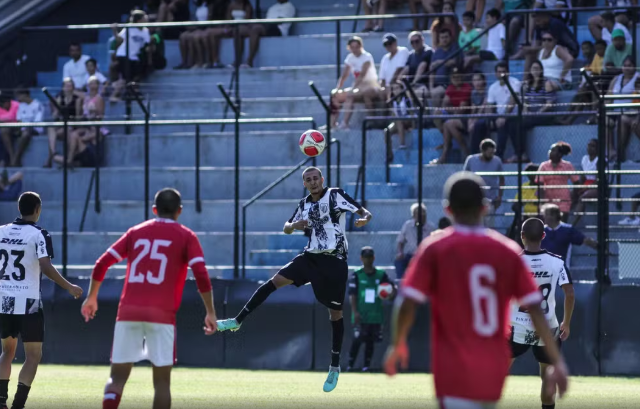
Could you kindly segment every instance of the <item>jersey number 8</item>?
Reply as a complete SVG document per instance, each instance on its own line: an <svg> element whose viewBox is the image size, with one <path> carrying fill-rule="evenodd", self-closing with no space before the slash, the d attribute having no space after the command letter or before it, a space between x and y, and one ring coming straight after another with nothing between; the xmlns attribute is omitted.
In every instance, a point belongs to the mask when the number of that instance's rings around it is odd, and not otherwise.
<svg viewBox="0 0 640 409"><path fill-rule="evenodd" d="M142 246L142 250L131 264L130 269L129 283L144 283L146 281L152 284L161 284L165 278L166 266L168 261L166 255L158 251L162 247L168 247L171 245L171 241L165 240L155 240L152 242L147 239L138 239L134 245L134 250ZM152 260L156 260L160 262L160 267L157 275L154 275L151 271L147 271L146 274L142 272L137 272L137 267L140 261L149 254L151 253L149 257Z"/></svg>

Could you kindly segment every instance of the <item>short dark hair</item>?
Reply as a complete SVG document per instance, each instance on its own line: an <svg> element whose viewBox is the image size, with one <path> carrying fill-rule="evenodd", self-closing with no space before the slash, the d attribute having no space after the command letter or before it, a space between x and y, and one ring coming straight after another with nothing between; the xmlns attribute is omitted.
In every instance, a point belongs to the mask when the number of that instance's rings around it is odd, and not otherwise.
<svg viewBox="0 0 640 409"><path fill-rule="evenodd" d="M443 217L439 219L438 224L438 229L444 229L452 225L452 224L451 220L447 217Z"/></svg>
<svg viewBox="0 0 640 409"><path fill-rule="evenodd" d="M476 17L474 12L472 11L465 11L462 16L463 18L468 17L475 21Z"/></svg>
<svg viewBox="0 0 640 409"><path fill-rule="evenodd" d="M507 62L505 61L499 61L495 66L495 72L497 72L498 68L505 68L507 73L508 71L509 73L509 66Z"/></svg>
<svg viewBox="0 0 640 409"><path fill-rule="evenodd" d="M89 58L85 63L85 65L89 63L93 63L97 68L97 63L96 59L92 58Z"/></svg>
<svg viewBox="0 0 640 409"><path fill-rule="evenodd" d="M487 15L492 17L496 19L500 19L501 15L501 13L498 9L494 8L491 8L493 9L488 10L486 14Z"/></svg>
<svg viewBox="0 0 640 409"><path fill-rule="evenodd" d="M446 34L450 36L452 36L452 34L451 30L447 28L444 28L439 31L439 35Z"/></svg>
<svg viewBox="0 0 640 409"><path fill-rule="evenodd" d="M319 173L320 177L322 177L322 173L320 169L316 167L312 166L305 168L302 173L302 177L304 181L304 176L307 172L312 171L316 171Z"/></svg>
<svg viewBox="0 0 640 409"><path fill-rule="evenodd" d="M605 40L600 39L595 41L595 45L602 45L606 47L608 46L608 45Z"/></svg>
<svg viewBox="0 0 640 409"><path fill-rule="evenodd" d="M81 48L81 44L80 43L76 41L72 41L71 43L70 41L69 47L77 47Z"/></svg>
<svg viewBox="0 0 640 409"><path fill-rule="evenodd" d="M176 214L181 206L181 196L178 190L171 188L164 188L156 193L154 200L154 204L157 210L158 215L167 216Z"/></svg>
<svg viewBox="0 0 640 409"><path fill-rule="evenodd" d="M529 218L523 223L522 228L522 234L527 241L536 242L542 241L544 234L544 223L540 219L536 218Z"/></svg>
<svg viewBox="0 0 640 409"><path fill-rule="evenodd" d="M592 41L588 40L584 41L583 41L581 45L583 46L584 45L588 45L592 47L594 46L594 43Z"/></svg>
<svg viewBox="0 0 640 409"><path fill-rule="evenodd" d="M601 16L602 19L605 20L614 22L615 20L615 15L611 12L607 11L602 13Z"/></svg>
<svg viewBox="0 0 640 409"><path fill-rule="evenodd" d="M11 99L10 95L4 93L0 93L0 104L4 104L11 101Z"/></svg>
<svg viewBox="0 0 640 409"><path fill-rule="evenodd" d="M42 206L42 202L40 197L37 193L33 192L25 192L20 195L18 202L18 206L21 216L31 216L35 214L38 207Z"/></svg>
<svg viewBox="0 0 640 409"><path fill-rule="evenodd" d="M457 172L448 178L444 187L444 196L451 210L455 216L474 216L480 212L484 206L484 193L483 188L485 184L482 178L470 172Z"/></svg>
<svg viewBox="0 0 640 409"><path fill-rule="evenodd" d="M491 139L487 138L487 139L482 140L480 146L481 151L485 151L487 149L492 148L496 149L496 143Z"/></svg>
<svg viewBox="0 0 640 409"><path fill-rule="evenodd" d="M559 153L563 156L563 157L568 155L572 152L572 148L570 144L566 142L562 141L558 141L552 145L550 149L552 149L557 148Z"/></svg>
<svg viewBox="0 0 640 409"><path fill-rule="evenodd" d="M14 94L17 98L18 95L25 95L30 96L30 91L28 88L21 85L15 89Z"/></svg>

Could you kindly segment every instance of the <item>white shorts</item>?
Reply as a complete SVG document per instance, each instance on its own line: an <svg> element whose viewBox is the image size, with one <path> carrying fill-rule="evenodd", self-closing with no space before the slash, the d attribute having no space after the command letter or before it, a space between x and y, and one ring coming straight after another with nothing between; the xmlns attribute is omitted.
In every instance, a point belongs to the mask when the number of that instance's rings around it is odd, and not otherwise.
<svg viewBox="0 0 640 409"><path fill-rule="evenodd" d="M145 322L118 321L115 326L113 346L112 347L111 362L115 364L126 363L133 363L148 359L156 367L169 366L175 364L175 325Z"/></svg>
<svg viewBox="0 0 640 409"><path fill-rule="evenodd" d="M496 402L485 402L473 401L459 398L451 397L443 397L439 399L440 408L443 409L496 409Z"/></svg>

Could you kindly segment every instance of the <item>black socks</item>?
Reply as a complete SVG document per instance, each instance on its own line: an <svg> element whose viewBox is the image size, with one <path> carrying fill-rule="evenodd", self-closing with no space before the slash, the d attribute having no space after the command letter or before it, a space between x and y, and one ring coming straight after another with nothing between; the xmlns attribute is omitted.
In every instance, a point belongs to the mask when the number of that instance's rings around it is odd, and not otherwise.
<svg viewBox="0 0 640 409"><path fill-rule="evenodd" d="M22 383L18 383L17 390L12 403L12 409L23 409L25 405L31 387L26 385Z"/></svg>
<svg viewBox="0 0 640 409"><path fill-rule="evenodd" d="M542 404L542 409L555 409L555 404L548 405Z"/></svg>
<svg viewBox="0 0 640 409"><path fill-rule="evenodd" d="M363 367L365 368L369 368L370 366L374 351L374 342L371 340L367 340L366 344L365 345L365 350L364 363Z"/></svg>
<svg viewBox="0 0 640 409"><path fill-rule="evenodd" d="M235 317L236 321L240 324L248 315L265 301L269 296L271 294L277 290L277 289L271 280L269 280L257 289L240 313Z"/></svg>
<svg viewBox="0 0 640 409"><path fill-rule="evenodd" d="M8 388L9 380L7 379L5 380L0 380L0 408L1 408L6 405L8 397Z"/></svg>
<svg viewBox="0 0 640 409"><path fill-rule="evenodd" d="M331 321L332 329L332 339L331 362L331 367L340 367L340 354L343 340L344 332L344 321L341 317L338 321Z"/></svg>

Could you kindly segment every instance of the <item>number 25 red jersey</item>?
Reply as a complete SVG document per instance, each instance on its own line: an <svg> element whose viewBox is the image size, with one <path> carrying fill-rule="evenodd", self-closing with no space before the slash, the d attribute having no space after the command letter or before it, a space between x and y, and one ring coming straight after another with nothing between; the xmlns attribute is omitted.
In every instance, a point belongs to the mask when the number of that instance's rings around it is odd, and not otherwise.
<svg viewBox="0 0 640 409"><path fill-rule="evenodd" d="M498 233L488 229L456 226L428 238L423 242L410 264L402 289L404 296L421 303L430 300L431 310L432 366L437 396L491 402L499 400L511 357L507 342L509 321L510 302L514 299L524 305L540 304L541 296L527 267L519 255L520 249L515 243Z"/></svg>
<svg viewBox="0 0 640 409"><path fill-rule="evenodd" d="M117 321L138 321L158 323L175 324L175 317L181 302L188 267L192 268L200 292L211 292L211 283L205 265L202 247L195 233L186 227L169 219L158 218L140 224L127 231L97 262L93 274L95 280L102 281L110 265L127 258L128 262L125 282L120 301Z"/></svg>

